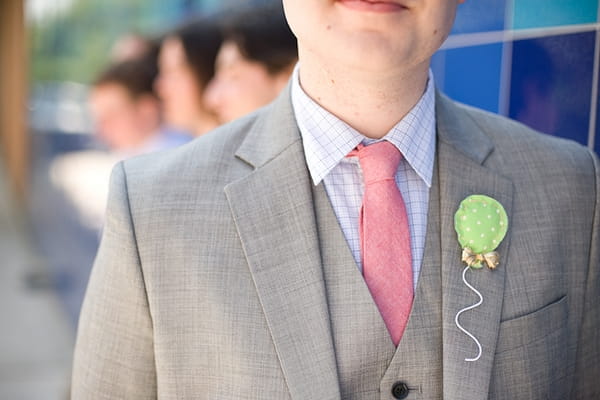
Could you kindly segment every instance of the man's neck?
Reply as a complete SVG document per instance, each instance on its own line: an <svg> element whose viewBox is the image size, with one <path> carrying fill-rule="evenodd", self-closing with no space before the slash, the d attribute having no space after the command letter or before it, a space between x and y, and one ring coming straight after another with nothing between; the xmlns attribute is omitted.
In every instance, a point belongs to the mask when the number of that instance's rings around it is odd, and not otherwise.
<svg viewBox="0 0 600 400"><path fill-rule="evenodd" d="M409 71L399 69L385 74L374 74L368 71L349 68L331 68L332 62L325 66L309 55L303 58L301 53L300 64L300 82L305 92L323 107L367 137L377 139L382 137L390 131L414 106L424 93L428 77L428 64L420 66Z"/></svg>

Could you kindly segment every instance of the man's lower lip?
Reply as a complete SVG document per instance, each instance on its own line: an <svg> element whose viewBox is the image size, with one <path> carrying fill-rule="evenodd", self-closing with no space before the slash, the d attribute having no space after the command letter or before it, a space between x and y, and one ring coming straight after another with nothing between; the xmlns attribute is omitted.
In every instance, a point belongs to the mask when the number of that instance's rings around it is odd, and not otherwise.
<svg viewBox="0 0 600 400"><path fill-rule="evenodd" d="M339 0L339 3L351 9L359 11L365 11L385 13L390 12L395 12L400 11L406 9L401 5L396 3L388 2L371 2L363 0Z"/></svg>

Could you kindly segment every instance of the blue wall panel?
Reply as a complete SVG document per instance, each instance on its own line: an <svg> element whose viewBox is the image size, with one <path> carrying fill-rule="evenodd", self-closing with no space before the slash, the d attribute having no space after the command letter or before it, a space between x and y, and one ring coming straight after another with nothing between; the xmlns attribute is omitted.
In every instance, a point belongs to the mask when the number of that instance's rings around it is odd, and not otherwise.
<svg viewBox="0 0 600 400"><path fill-rule="evenodd" d="M514 0L513 29L521 29L556 26L566 25L587 24L597 22L598 6L598 0Z"/></svg>
<svg viewBox="0 0 600 400"><path fill-rule="evenodd" d="M499 112L498 100L500 88L500 80L502 56L502 43L442 50L436 54L433 61L433 70L439 88L451 97L461 102L479 107L492 112Z"/></svg>
<svg viewBox="0 0 600 400"><path fill-rule="evenodd" d="M547 37L537 39L516 41L513 46L511 90L510 103L510 117L521 121L534 128L547 133L576 140L587 146L588 140L592 85L595 36L593 32Z"/></svg>

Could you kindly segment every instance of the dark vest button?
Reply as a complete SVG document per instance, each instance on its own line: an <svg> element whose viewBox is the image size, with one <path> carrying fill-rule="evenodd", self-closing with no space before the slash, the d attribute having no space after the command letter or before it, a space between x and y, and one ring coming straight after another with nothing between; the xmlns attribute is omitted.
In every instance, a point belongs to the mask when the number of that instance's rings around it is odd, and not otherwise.
<svg viewBox="0 0 600 400"><path fill-rule="evenodd" d="M403 399L407 398L409 393L409 389L405 382L397 381L392 387L392 394L395 399Z"/></svg>

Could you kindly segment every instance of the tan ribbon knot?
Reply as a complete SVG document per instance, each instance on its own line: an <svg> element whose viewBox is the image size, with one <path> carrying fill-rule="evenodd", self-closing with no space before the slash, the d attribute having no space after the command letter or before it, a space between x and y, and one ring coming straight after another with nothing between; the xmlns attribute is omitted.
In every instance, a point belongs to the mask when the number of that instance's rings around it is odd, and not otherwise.
<svg viewBox="0 0 600 400"><path fill-rule="evenodd" d="M493 270L499 265L499 255L496 251L492 252L476 254L469 247L464 247L462 254L462 261L466 263L468 267L481 268L483 263L487 264L488 267Z"/></svg>

